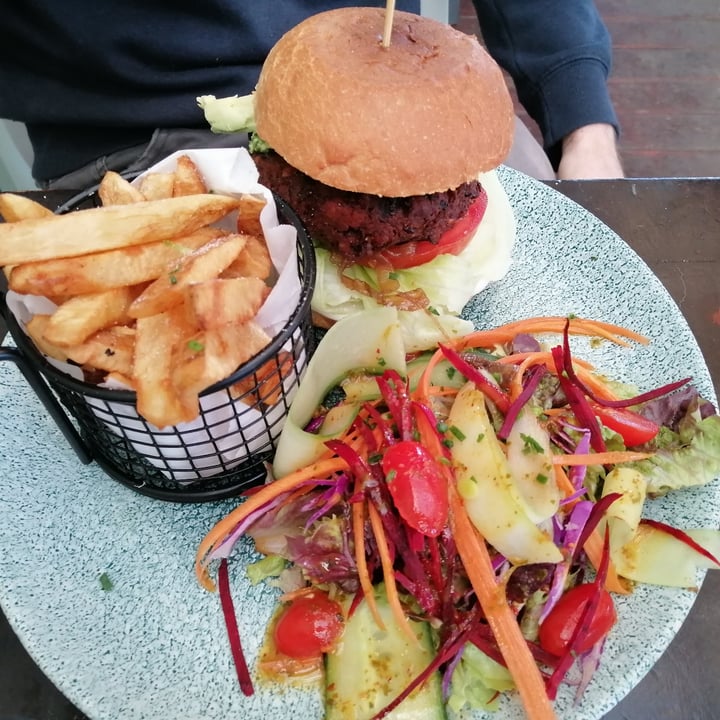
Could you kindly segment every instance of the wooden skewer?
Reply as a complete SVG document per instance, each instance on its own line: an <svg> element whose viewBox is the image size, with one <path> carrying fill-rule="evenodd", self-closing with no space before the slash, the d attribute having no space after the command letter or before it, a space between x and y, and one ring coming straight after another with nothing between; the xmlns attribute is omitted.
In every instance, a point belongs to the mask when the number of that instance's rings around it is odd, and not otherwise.
<svg viewBox="0 0 720 720"><path fill-rule="evenodd" d="M395 0L386 0L386 7L385 20L382 44L386 48L390 46L392 30L393 19L395 7Z"/></svg>

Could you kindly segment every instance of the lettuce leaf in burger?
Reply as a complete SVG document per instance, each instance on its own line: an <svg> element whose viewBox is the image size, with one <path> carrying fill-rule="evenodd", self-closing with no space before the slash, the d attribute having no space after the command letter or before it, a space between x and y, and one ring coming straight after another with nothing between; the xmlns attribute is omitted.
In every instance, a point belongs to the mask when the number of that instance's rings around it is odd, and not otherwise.
<svg viewBox="0 0 720 720"><path fill-rule="evenodd" d="M459 316L468 299L508 271L516 227L509 200L494 171L509 153L514 127L513 105L500 69L476 39L443 23L410 13L395 12L389 46L382 44L384 9L352 6L315 14L291 29L272 48L264 64L254 94L241 98L197 98L214 130L221 132L245 130L252 133L250 146L262 183L282 197L297 213L317 248L318 276L312 303L316 319L329 323L365 307L385 303L397 307L409 350L423 349L473 328Z"/></svg>

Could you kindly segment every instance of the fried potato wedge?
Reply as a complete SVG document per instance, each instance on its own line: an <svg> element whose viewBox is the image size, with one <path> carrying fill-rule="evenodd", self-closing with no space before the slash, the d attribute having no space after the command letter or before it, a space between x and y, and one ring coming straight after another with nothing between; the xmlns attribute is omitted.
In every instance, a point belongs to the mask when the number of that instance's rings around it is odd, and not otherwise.
<svg viewBox="0 0 720 720"><path fill-rule="evenodd" d="M172 192L174 196L180 196L207 193L208 189L205 181L199 169L192 159L188 155L183 155L177 158L177 163L174 175L174 180Z"/></svg>
<svg viewBox="0 0 720 720"><path fill-rule="evenodd" d="M261 279L252 277L241 277L224 279L216 278L188 285L186 291L187 303L193 310L199 326L204 329L212 329L231 323L243 323L254 318L271 289Z"/></svg>
<svg viewBox="0 0 720 720"><path fill-rule="evenodd" d="M228 377L242 364L266 347L271 339L263 329L253 321L241 324L232 324L198 333L177 347L173 359L173 384L184 398L187 404L195 403L196 415L199 411L199 394L212 385Z"/></svg>
<svg viewBox="0 0 720 720"><path fill-rule="evenodd" d="M197 401L186 403L174 385L171 373L172 369L173 349L184 340L187 330L187 314L181 305L169 311L139 319L136 328L136 338L133 365L131 374L135 384L137 409L139 414L158 428L162 428L189 421L197 417L199 411Z"/></svg>
<svg viewBox="0 0 720 720"><path fill-rule="evenodd" d="M81 344L67 348L68 358L82 366L107 372L116 372L128 377L132 373L136 332L135 328L119 325L99 331Z"/></svg>
<svg viewBox="0 0 720 720"><path fill-rule="evenodd" d="M70 361L93 370L100 370L110 373L115 373L129 378L132 372L136 329L125 326L116 326L97 332L83 343L68 347L62 347L49 342L45 337L44 333L51 319L50 315L36 314L26 325L27 334L41 353L62 362Z"/></svg>
<svg viewBox="0 0 720 720"><path fill-rule="evenodd" d="M143 176L139 183L139 190L146 201L158 200L173 197L173 191L175 179L174 173L154 172Z"/></svg>
<svg viewBox="0 0 720 720"><path fill-rule="evenodd" d="M68 349L60 347L49 342L45 339L44 334L45 329L50 320L51 315L41 314L36 314L26 323L25 328L28 335L36 347L42 354L65 363L68 359Z"/></svg>
<svg viewBox="0 0 720 720"><path fill-rule="evenodd" d="M216 227L206 227L178 238L83 255L78 257L53 259L21 264L13 267L9 275L8 286L18 293L50 297L75 295L98 292L116 287L135 285L157 279L169 265L177 263L179 259L211 241L229 233Z"/></svg>
<svg viewBox="0 0 720 720"><path fill-rule="evenodd" d="M291 373L294 360L292 355L284 350L280 350L276 356L272 357L267 361L254 373L234 383L229 389L232 396L237 399L241 399L248 404L252 405L261 403L268 407L277 403L284 392L283 383L286 377Z"/></svg>
<svg viewBox="0 0 720 720"><path fill-rule="evenodd" d="M138 318L145 317L165 311L183 302L186 287L191 284L217 277L237 256L244 246L247 237L243 235L230 235L215 239L196 250L180 258L176 264L167 266L165 272L153 282L134 300L129 309L129 317Z"/></svg>
<svg viewBox="0 0 720 720"><path fill-rule="evenodd" d="M116 172L112 171L107 171L103 177L98 188L98 196L103 206L123 205L140 202L146 199L140 190Z"/></svg>
<svg viewBox="0 0 720 720"><path fill-rule="evenodd" d="M92 208L79 212L57 216L0 224L0 266L61 257L67 257L170 239L193 232L222 218L238 206L238 198L215 194L204 194L169 198L156 201L146 201L125 205Z"/></svg>
<svg viewBox="0 0 720 720"><path fill-rule="evenodd" d="M260 220L260 213L267 203L264 198L248 194L243 194L240 198L240 203L238 207L237 226L238 232L245 233L251 235L263 236L262 226Z"/></svg>
<svg viewBox="0 0 720 720"><path fill-rule="evenodd" d="M233 262L223 273L223 277L229 278L234 277L256 277L267 282L275 270L267 246L263 237L255 235L248 235L245 247Z"/></svg>
<svg viewBox="0 0 720 720"><path fill-rule="evenodd" d="M50 218L54 217L54 213L44 206L30 198L12 193L0 193L0 214L7 224L24 220L43 218Z"/></svg>
<svg viewBox="0 0 720 720"><path fill-rule="evenodd" d="M52 344L62 347L68 347L82 343L98 331L113 325L121 324L128 320L128 309L135 295L130 287L119 287L97 293L76 296L69 299L57 308L51 316L44 333L45 339Z"/></svg>

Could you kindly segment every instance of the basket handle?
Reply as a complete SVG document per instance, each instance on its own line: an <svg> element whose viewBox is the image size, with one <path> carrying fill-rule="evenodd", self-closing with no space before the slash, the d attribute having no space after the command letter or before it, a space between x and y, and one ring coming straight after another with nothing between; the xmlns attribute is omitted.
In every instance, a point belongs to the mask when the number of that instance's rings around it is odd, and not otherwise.
<svg viewBox="0 0 720 720"><path fill-rule="evenodd" d="M92 456L79 433L62 408L59 402L39 373L27 360L17 348L4 346L0 346L0 361L10 361L15 363L54 421L83 464L90 464L93 460Z"/></svg>

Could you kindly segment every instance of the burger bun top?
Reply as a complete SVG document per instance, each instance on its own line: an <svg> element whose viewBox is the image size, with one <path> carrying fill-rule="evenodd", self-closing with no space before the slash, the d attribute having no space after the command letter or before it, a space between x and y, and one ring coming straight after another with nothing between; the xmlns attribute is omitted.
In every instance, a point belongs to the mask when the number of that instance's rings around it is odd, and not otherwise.
<svg viewBox="0 0 720 720"><path fill-rule="evenodd" d="M438 21L405 12L395 11L389 46L382 45L385 10L381 8L347 7L315 14L288 31L271 50L265 62L255 91L255 118L258 135L290 164L320 182L340 189L392 197L420 195L449 190L477 178L478 174L496 168L509 153L514 127L513 104L501 70L475 38Z"/></svg>

